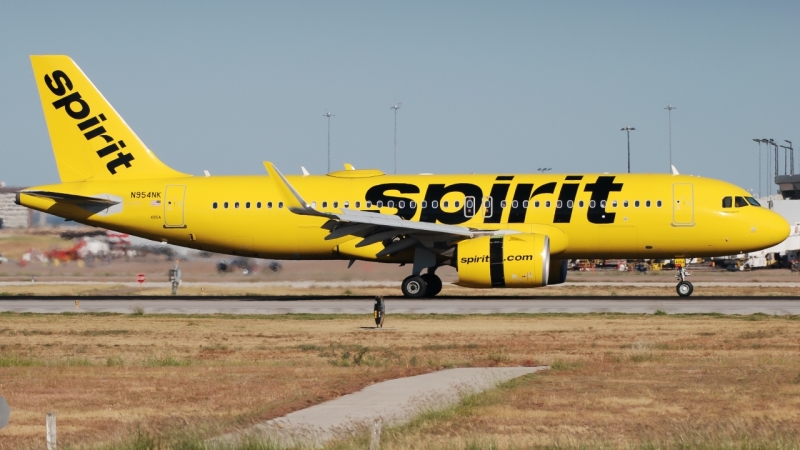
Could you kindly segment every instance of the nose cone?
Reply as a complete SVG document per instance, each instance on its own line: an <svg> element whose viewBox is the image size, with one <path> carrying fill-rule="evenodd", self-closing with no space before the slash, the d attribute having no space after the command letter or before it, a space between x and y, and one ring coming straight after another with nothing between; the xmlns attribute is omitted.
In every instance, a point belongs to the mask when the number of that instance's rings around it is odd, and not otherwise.
<svg viewBox="0 0 800 450"><path fill-rule="evenodd" d="M791 227L789 223L780 215L770 210L764 209L760 215L756 224L754 224L759 241L763 248L771 247L782 242L790 235Z"/></svg>

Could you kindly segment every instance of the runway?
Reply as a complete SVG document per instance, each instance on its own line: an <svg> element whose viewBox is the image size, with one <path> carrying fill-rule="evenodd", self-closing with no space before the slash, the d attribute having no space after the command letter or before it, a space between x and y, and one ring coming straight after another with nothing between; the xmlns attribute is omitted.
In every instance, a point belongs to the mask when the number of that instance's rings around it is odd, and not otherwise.
<svg viewBox="0 0 800 450"><path fill-rule="evenodd" d="M793 315L800 314L800 299L794 298L757 297L735 298L710 298L681 299L674 297L598 298L490 298L470 297L415 300L396 298L386 298L386 314L473 314L548 313L610 313L651 314L658 310L673 314L695 314L699 313ZM142 298L75 298L62 299L20 298L0 300L0 312L39 313L87 312L96 313L130 313L140 307L148 314L372 314L373 298L337 298L311 299L287 297L279 299L245 298L221 299L140 297ZM76 308L76 299L80 302Z"/></svg>

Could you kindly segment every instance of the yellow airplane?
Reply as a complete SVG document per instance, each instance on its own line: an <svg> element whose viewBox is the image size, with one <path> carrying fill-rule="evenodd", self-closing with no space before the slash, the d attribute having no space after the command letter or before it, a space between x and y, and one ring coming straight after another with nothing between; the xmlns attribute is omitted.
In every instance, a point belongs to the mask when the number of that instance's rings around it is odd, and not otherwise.
<svg viewBox="0 0 800 450"><path fill-rule="evenodd" d="M435 270L447 264L458 269L459 285L476 288L532 288L565 282L568 259L638 258L647 259L727 255L764 249L785 240L791 228L781 216L760 206L746 191L729 183L695 176L647 174L578 174L386 175L375 169L357 170L346 164L344 170L318 176L285 176L269 162L264 162L267 176L194 176L173 170L154 156L69 56L30 56L59 172L61 183L28 188L17 195L17 204L82 223L195 249L258 258L360 260L412 265L411 275L400 284L406 297L433 297L443 286ZM679 269L677 291L680 296L690 296L693 288L683 267Z"/></svg>

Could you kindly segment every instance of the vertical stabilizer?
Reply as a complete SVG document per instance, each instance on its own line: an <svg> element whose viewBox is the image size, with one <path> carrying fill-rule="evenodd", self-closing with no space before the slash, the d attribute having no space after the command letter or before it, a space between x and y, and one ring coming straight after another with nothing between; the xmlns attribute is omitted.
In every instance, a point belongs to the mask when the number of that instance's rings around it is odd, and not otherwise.
<svg viewBox="0 0 800 450"><path fill-rule="evenodd" d="M60 176L62 182L69 182L93 180L120 180L183 177L188 175L175 171L160 161L144 144L68 55L32 55L31 59L37 88L39 92L48 129Z"/></svg>

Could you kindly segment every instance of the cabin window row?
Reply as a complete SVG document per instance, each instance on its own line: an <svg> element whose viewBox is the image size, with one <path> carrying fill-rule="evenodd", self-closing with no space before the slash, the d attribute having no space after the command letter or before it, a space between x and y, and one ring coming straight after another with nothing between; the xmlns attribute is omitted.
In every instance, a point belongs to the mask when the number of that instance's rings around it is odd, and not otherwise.
<svg viewBox="0 0 800 450"><path fill-rule="evenodd" d="M231 208L236 209L251 209L254 205L255 209L262 209L262 202L229 202L212 202L212 209L227 209ZM580 200L576 202L568 200L565 207L572 209L573 207L584 208L588 202L589 209L597 206L594 199L587 202ZM549 200L542 202L537 200L532 202L525 200L521 202L523 208L528 209L533 202L533 208L539 208L543 204L545 208L549 208L553 205ZM405 209L407 203L402 200L396 202L390 199L385 206L391 208ZM512 208L517 208L521 205L518 200L507 201L503 199L500 203L500 208L505 208L510 204ZM274 203L270 201L265 204L266 209L272 209L276 207L281 210L284 206L283 202ZM730 207L731 197L726 197L723 201L723 207ZM439 208L439 201L430 201L430 207L434 209ZM417 209L417 201L408 201L409 208ZM329 201L321 201L321 208L325 210L329 207ZM441 201L442 208L450 208L450 201ZM331 201L330 205L334 208L339 208L340 201ZM383 201L376 201L374 206L378 208L384 208ZM609 205L615 208L619 206L618 200L612 200ZM354 208L361 209L362 201L354 201ZM423 201L419 203L422 209L428 208L428 201ZM341 202L342 208L350 208L350 201ZM564 207L562 200L557 200L555 204L556 208ZM622 200L621 205L626 208L630 206L629 200ZM454 201L453 205L456 209L461 207L461 201ZM603 200L599 202L601 208L607 208L607 202ZM632 205L637 208L641 206L640 200L635 200ZM643 205L648 208L652 206L651 200L646 200ZM372 208L373 202L365 201L365 208ZM662 207L662 200L657 200L654 205L658 208ZM491 200L486 200L484 206L487 208L491 207ZM313 201L310 206L317 209L317 202ZM742 197L737 197L737 207L741 206L739 201Z"/></svg>
<svg viewBox="0 0 800 450"><path fill-rule="evenodd" d="M229 202L212 202L212 209L218 209L221 205L222 209L227 209L231 208L235 209L239 209L242 207L245 209L251 209L252 206L256 209L262 209L262 202ZM266 209L271 209L276 206L273 202L269 201L270 202L266 202ZM277 201L277 208L282 209L285 203Z"/></svg>

